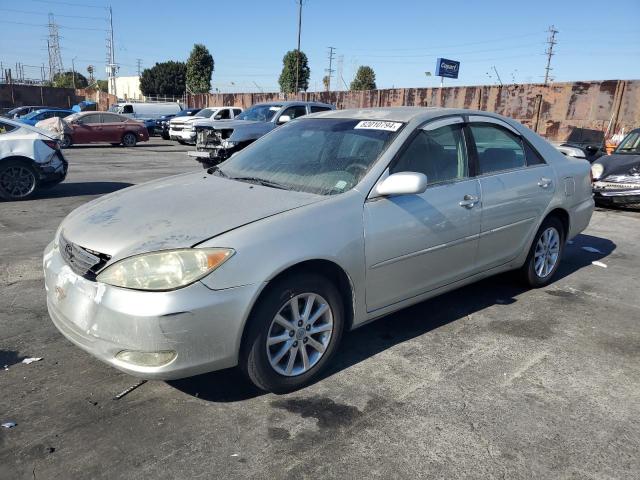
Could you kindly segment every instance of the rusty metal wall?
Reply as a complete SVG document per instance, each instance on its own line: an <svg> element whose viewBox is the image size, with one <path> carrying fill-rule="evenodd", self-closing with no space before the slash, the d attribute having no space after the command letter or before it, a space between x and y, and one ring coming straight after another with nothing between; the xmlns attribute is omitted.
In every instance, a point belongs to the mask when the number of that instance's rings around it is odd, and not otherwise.
<svg viewBox="0 0 640 480"><path fill-rule="evenodd" d="M430 88L414 88L361 91L313 92L299 94L297 99L318 101L335 104L337 108L364 108L382 106L428 106L472 109L495 112L516 119L552 141L596 141L640 126L640 80L612 80L602 81L555 83L549 86L538 84L521 84L498 86L481 86ZM246 94L204 94L189 97L189 104L194 107L217 106L238 106L246 108L255 103L297 98L278 93Z"/></svg>

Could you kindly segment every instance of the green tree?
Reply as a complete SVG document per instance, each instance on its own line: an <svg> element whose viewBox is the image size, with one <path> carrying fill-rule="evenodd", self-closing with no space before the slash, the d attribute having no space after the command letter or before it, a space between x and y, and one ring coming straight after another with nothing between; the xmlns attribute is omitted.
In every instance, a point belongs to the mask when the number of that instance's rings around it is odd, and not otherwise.
<svg viewBox="0 0 640 480"><path fill-rule="evenodd" d="M375 73L371 67L367 66L360 66L357 71L356 75L350 86L350 90L372 90L376 89L375 77Z"/></svg>
<svg viewBox="0 0 640 480"><path fill-rule="evenodd" d="M199 44L195 44L187 61L186 68L186 84L190 92L197 93L206 93L210 91L211 87L211 79L214 68L214 59L205 45Z"/></svg>
<svg viewBox="0 0 640 480"><path fill-rule="evenodd" d="M280 89L284 93L296 93L296 78L297 50L292 50L287 52L283 58L283 68L279 80ZM299 64L298 91L307 91L309 83L310 73L307 56L301 50L299 53Z"/></svg>
<svg viewBox="0 0 640 480"><path fill-rule="evenodd" d="M74 72L70 71L64 72L56 73L53 78L53 86L60 88L74 88ZM85 88L88 84L87 78L81 74L75 71L75 88Z"/></svg>
<svg viewBox="0 0 640 480"><path fill-rule="evenodd" d="M97 80L96 83L97 89L101 91L102 92L108 92L108 81L106 80Z"/></svg>
<svg viewBox="0 0 640 480"><path fill-rule="evenodd" d="M184 94L185 90L186 72L187 68L185 62L167 61L169 62L156 63L153 67L143 70L140 79L140 88L144 96L155 95L165 95L180 96Z"/></svg>
<svg viewBox="0 0 640 480"><path fill-rule="evenodd" d="M327 75L325 75L322 80L324 87L325 90L328 91L330 86L330 77Z"/></svg>

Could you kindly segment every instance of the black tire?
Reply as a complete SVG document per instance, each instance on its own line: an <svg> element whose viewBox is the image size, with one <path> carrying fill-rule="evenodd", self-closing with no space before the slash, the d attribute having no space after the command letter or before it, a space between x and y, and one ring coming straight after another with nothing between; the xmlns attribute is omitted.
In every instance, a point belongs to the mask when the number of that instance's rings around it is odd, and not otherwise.
<svg viewBox="0 0 640 480"><path fill-rule="evenodd" d="M16 201L29 199L38 189L40 184L39 176L34 168L25 161L8 161L4 162L0 162L0 199Z"/></svg>
<svg viewBox="0 0 640 480"><path fill-rule="evenodd" d="M275 393L284 393L299 389L313 381L332 359L340 343L344 326L344 308L341 296L335 286L323 276L314 274L292 274L271 285L255 306L247 325L247 329L240 353L239 366L252 383L263 390ZM279 373L272 367L267 354L267 338L273 321L277 313L293 298L304 293L313 293L324 298L330 308L333 321L333 329L324 352L308 370L295 376L287 376ZM301 363L302 352L294 358ZM292 340L299 338L295 335Z"/></svg>
<svg viewBox="0 0 640 480"><path fill-rule="evenodd" d="M70 136L66 134L64 134L59 144L60 146L60 148L69 148L73 144L72 140Z"/></svg>
<svg viewBox="0 0 640 480"><path fill-rule="evenodd" d="M170 140L170 136L167 134L163 132L162 135L162 139L166 140Z"/></svg>
<svg viewBox="0 0 640 480"><path fill-rule="evenodd" d="M136 135L134 133L128 132L123 135L122 140L122 144L126 147L133 147L136 145L137 141Z"/></svg>
<svg viewBox="0 0 640 480"><path fill-rule="evenodd" d="M542 224L536 233L525 263L520 270L520 275L525 284L533 288L538 288L546 286L552 281L561 261L565 245L566 237L566 232L563 224L557 217L548 217ZM553 229L559 234L558 255L554 265L549 272L544 275L540 275L536 270L536 263L535 254L542 236L548 229Z"/></svg>
<svg viewBox="0 0 640 480"><path fill-rule="evenodd" d="M184 145L186 145L186 142L183 140L179 139L177 140L179 144Z"/></svg>

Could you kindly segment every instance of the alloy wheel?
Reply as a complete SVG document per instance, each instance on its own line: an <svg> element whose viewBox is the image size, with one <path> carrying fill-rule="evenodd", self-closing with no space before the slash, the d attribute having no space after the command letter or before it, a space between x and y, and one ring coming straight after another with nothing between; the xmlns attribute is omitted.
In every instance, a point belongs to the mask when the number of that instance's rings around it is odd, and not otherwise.
<svg viewBox="0 0 640 480"><path fill-rule="evenodd" d="M540 278L546 278L554 269L558 261L560 249L560 235L557 229L553 227L549 227L542 232L537 242L534 254L534 267L536 275Z"/></svg>
<svg viewBox="0 0 640 480"><path fill-rule="evenodd" d="M134 135L132 134L125 134L123 138L123 144L128 147L131 147L135 145L136 141L136 139Z"/></svg>
<svg viewBox="0 0 640 480"><path fill-rule="evenodd" d="M326 299L316 293L303 293L293 297L282 306L272 320L267 337L266 344L267 357L272 368L278 373L285 376L298 376L308 371L322 358L328 347L332 337L334 328L333 315L331 308Z"/></svg>
<svg viewBox="0 0 640 480"><path fill-rule="evenodd" d="M0 172L0 187L8 195L12 198L18 199L28 196L35 190L36 184L36 179L34 173L28 168L24 166L19 165L15 166L11 166Z"/></svg>

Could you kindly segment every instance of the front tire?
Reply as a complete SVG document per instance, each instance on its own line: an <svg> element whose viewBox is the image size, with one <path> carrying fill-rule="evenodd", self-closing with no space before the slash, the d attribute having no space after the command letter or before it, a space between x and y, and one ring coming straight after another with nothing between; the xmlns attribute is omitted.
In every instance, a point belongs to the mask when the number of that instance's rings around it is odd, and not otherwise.
<svg viewBox="0 0 640 480"><path fill-rule="evenodd" d="M25 200L32 196L39 187L39 177L35 170L25 162L8 161L0 163L0 198L7 200Z"/></svg>
<svg viewBox="0 0 640 480"><path fill-rule="evenodd" d="M520 272L525 283L529 286L535 288L539 288L547 285L552 281L553 277L559 266L564 249L566 234L564 226L558 218L554 217L549 217L541 225L536 234L526 261Z"/></svg>
<svg viewBox="0 0 640 480"><path fill-rule="evenodd" d="M133 147L136 145L137 141L136 135L132 133L125 133L122 138L122 144L126 147Z"/></svg>
<svg viewBox="0 0 640 480"><path fill-rule="evenodd" d="M281 279L271 286L256 306L249 320L247 334L243 343L240 356L240 367L254 385L264 390L276 393L283 393L299 389L313 381L331 360L339 346L344 326L344 308L341 296L335 286L323 276L312 274L296 274Z"/></svg>
<svg viewBox="0 0 640 480"><path fill-rule="evenodd" d="M69 148L72 144L73 143L71 138L69 135L65 134L64 134L60 142L60 148Z"/></svg>

